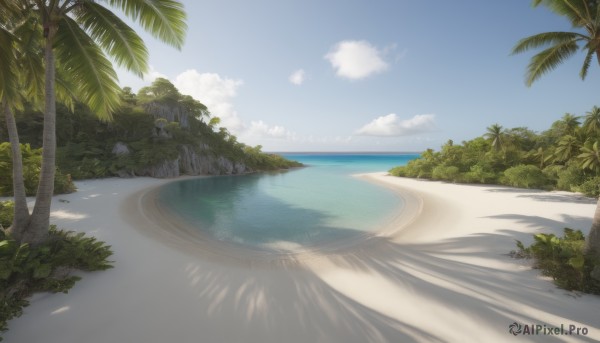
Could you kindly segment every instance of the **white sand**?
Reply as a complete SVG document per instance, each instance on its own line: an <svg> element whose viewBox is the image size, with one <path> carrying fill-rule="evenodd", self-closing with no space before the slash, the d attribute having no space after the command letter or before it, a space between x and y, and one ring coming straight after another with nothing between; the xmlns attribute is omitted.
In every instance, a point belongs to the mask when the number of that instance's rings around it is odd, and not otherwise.
<svg viewBox="0 0 600 343"><path fill-rule="evenodd" d="M229 251L230 247L215 244L209 254L190 251L192 245L207 246L212 242L192 237L162 232L135 213L141 204L138 192L169 181L144 178L103 180L78 182L79 192L56 197L52 221L64 228L88 232L114 246L115 269L88 274L68 294L40 295L35 297L23 316L10 322L8 331L4 336L7 343L89 343L282 342L522 342L600 341L600 297L576 294L559 289L529 266L527 261L512 259L505 254L514 248L515 238L530 244L532 234L538 232L561 232L564 226L588 229L595 206L594 202L571 193L534 191L492 186L467 186L389 177L381 173L360 176L396 189L400 188L415 198L413 212L419 215L382 229L380 234L356 245L324 253L314 252L302 254L296 264L253 264L253 255ZM516 321L523 324L587 326L588 336L511 336L507 326Z"/></svg>

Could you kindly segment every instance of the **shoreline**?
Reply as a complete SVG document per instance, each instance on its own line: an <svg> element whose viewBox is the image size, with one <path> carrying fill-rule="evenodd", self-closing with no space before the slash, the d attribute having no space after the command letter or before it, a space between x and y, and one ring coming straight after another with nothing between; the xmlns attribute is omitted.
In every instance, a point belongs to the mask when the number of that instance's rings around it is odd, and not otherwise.
<svg viewBox="0 0 600 343"><path fill-rule="evenodd" d="M423 201L418 195L396 187L391 188L368 173L352 175L368 182L387 188L403 199L403 206L397 211L391 214L389 219L385 220L384 225L350 238L343 239L339 241L308 245L300 247L290 247L286 249L252 247L239 243L218 240L187 223L175 214L164 209L158 204L158 190L167 183L134 193L128 198L126 207L121 210L121 215L134 227L147 236L172 248L193 256L207 259L220 263L228 263L238 266L257 268L258 267L275 268L296 268L315 267L326 265L323 261L336 255L347 255L353 253L357 245L366 244L374 238L389 237L395 235L416 220L422 213Z"/></svg>
<svg viewBox="0 0 600 343"><path fill-rule="evenodd" d="M561 290L531 267L529 261L507 257L517 238L527 244L537 232L561 233L564 226L588 231L596 203L572 193L538 191L486 185L460 185L387 176L383 172L360 175L395 191L400 189L421 199L420 214L400 227L381 227L382 233L342 251L330 254L311 252L313 259L282 264L254 263L236 257L229 261L221 255L222 246L204 242L219 254L191 254L168 242L174 237L153 237L145 232L148 223L139 223L132 214L140 203L130 199L166 183L180 180L142 178L77 181L78 192L54 197L51 222L62 228L88 233L113 246L114 269L88 274L67 294L36 294L22 317L9 321L9 331L3 335L6 342L80 342L93 343L116 342L342 342L501 342L516 339L507 329L514 322L558 327L562 324L588 328L587 336L548 337L543 335L519 337L532 342L573 341L600 341L600 297Z"/></svg>

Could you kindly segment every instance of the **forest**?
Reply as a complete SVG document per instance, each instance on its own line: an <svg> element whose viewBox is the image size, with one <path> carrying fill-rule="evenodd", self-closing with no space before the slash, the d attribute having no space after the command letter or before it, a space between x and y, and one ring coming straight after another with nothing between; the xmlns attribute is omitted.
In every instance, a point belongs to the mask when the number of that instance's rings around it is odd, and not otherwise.
<svg viewBox="0 0 600 343"><path fill-rule="evenodd" d="M128 86L121 91L121 105L110 121L102 121L84 105L75 102L71 107L57 103L57 172L55 178L55 194L68 193L75 189L71 180L109 177L113 176L128 177L139 176L174 177L184 174L237 174L301 166L298 162L289 161L277 155L262 153L261 146L251 147L237 141L237 137L219 125L219 118L212 115L207 107L190 96L181 94L172 83L165 79L159 78L150 85L139 90L136 95ZM28 195L35 195L41 159L43 113L29 105L15 114L22 147L26 191ZM12 164L6 128L0 126L0 175L12 175ZM0 195L10 195L12 191L12 180L4 177L0 182Z"/></svg>
<svg viewBox="0 0 600 343"><path fill-rule="evenodd" d="M559 120L555 121L550 128L540 133L521 127L507 129L498 124L490 125L482 136L457 144L450 140L437 151L430 149L423 152L419 158L411 161L405 166L399 166L390 170L391 175L466 183L501 184L516 187L580 192L591 197L597 197L600 193L600 108L594 107L582 116L567 113Z"/></svg>

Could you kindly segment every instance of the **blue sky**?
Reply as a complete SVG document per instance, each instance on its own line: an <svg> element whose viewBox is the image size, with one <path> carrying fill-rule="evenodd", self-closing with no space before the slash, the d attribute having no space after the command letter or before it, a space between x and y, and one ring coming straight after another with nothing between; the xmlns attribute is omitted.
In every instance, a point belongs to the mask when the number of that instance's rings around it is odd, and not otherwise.
<svg viewBox="0 0 600 343"><path fill-rule="evenodd" d="M584 82L577 76L584 56L578 55L528 88L524 82L525 67L533 53L511 56L510 50L520 38L545 31L571 31L570 23L542 7L534 8L525 0L484 1L334 0L277 1L273 0L221 0L217 1L183 1L188 15L189 30L184 48L180 52L142 34L150 51L151 72L142 80L119 69L121 84L137 90L157 76L167 77L185 94L190 94L205 104L239 140L250 145L262 144L264 151L421 151L428 148L436 149L448 139L460 142L483 134L487 126L497 123L506 127L525 126L537 131L545 129L567 112L582 116L595 105L599 105L600 73L596 60Z"/></svg>

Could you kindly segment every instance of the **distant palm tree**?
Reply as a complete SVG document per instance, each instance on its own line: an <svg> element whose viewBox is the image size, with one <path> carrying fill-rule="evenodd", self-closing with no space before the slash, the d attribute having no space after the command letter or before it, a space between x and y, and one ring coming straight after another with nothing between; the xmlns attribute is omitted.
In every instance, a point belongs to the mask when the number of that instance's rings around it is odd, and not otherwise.
<svg viewBox="0 0 600 343"><path fill-rule="evenodd" d="M568 161L572 157L580 150L581 146L580 142L579 142L575 136L567 135L562 137L558 143L558 145L554 152L554 157L556 161L563 162Z"/></svg>
<svg viewBox="0 0 600 343"><path fill-rule="evenodd" d="M581 148L582 153L578 157L581 162L581 167L584 169L589 169L595 172L600 172L600 148L598 145L598 141L595 141L592 146L585 146Z"/></svg>
<svg viewBox="0 0 600 343"><path fill-rule="evenodd" d="M579 117L569 113L566 113L561 119L560 123L563 130L562 134L573 134L580 124Z"/></svg>
<svg viewBox="0 0 600 343"><path fill-rule="evenodd" d="M594 106L591 111L586 113L585 120L583 126L584 130L589 134L597 137L600 133L600 108Z"/></svg>
<svg viewBox="0 0 600 343"><path fill-rule="evenodd" d="M487 133L484 134L484 136L492 141L491 143L491 147L497 152L501 150L503 146L503 138L504 140L503 128L500 124L495 124L487 128Z"/></svg>
<svg viewBox="0 0 600 343"><path fill-rule="evenodd" d="M513 53L520 53L528 50L548 47L537 54L533 56L527 68L526 83L529 86L543 75L554 69L576 53L580 49L586 54L579 75L583 80L587 76L588 70L594 57L600 62L600 5L598 0L533 0L534 7L542 4L558 15L567 18L575 29L580 32L547 32L521 39L513 49ZM586 241L586 251L594 254L600 258L600 201L599 199L590 231ZM597 150L598 144L594 143L590 150L583 152L585 160L596 158L588 154ZM592 165L594 161L590 161L587 165Z"/></svg>
<svg viewBox="0 0 600 343"><path fill-rule="evenodd" d="M69 73L69 79L75 82L78 99L86 104L101 118L107 120L111 118L111 114L120 104L119 94L121 90L117 82L117 76L107 55L119 65L141 76L148 69L147 60L148 52L142 40L135 31L110 10L94 0L6 0L2 3L11 3L27 9L39 20L43 34L43 53L45 65L45 95L42 164L35 206L28 226L21 236L23 241L38 245L44 240L48 233L50 208L54 187L56 143L56 85L57 66ZM182 46L186 29L184 7L176 0L111 0L106 3L139 23L143 28L159 39L178 48Z"/></svg>

